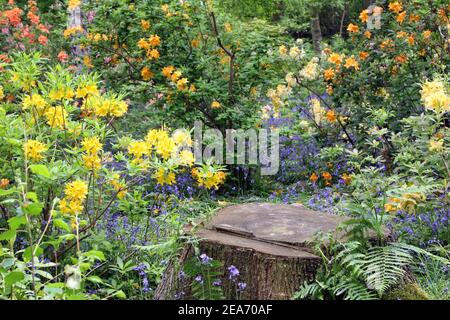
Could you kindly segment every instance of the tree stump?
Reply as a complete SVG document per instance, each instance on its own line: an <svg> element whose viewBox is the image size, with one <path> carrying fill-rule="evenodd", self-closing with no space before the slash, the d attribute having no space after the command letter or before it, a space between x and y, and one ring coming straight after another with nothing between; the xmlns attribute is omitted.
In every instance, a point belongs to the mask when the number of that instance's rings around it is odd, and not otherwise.
<svg viewBox="0 0 450 320"><path fill-rule="evenodd" d="M311 243L317 233L335 232L336 228L345 218L324 213L316 212L298 206L261 203L254 203L231 206L223 209L203 228L195 233L199 238L200 252L206 254L210 257L223 263L223 274L226 274L228 266L234 265L240 272L239 282L245 282L247 286L242 295L243 299L265 300L270 299L290 299L304 281L313 279L318 268L322 262L321 258L314 254ZM188 291L177 280L176 268L172 265L168 269L155 293L155 299L174 299L174 290ZM224 281L224 294L227 299L236 299L236 286L229 281ZM183 253L180 262L181 266L193 253L192 248L188 247Z"/></svg>

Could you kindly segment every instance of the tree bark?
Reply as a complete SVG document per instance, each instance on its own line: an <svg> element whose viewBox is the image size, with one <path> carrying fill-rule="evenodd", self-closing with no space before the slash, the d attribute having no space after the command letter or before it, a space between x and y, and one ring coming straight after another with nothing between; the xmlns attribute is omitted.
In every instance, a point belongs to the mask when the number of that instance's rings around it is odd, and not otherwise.
<svg viewBox="0 0 450 320"><path fill-rule="evenodd" d="M321 54L321 48L322 34L320 24L319 8L315 7L314 6L311 10L311 22L310 20L313 46L314 50L317 54Z"/></svg>

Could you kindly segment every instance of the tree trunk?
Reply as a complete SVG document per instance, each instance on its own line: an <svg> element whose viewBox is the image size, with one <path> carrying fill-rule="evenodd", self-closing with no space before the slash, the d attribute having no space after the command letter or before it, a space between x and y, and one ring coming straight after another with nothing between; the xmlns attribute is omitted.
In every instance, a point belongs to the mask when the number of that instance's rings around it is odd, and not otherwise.
<svg viewBox="0 0 450 320"><path fill-rule="evenodd" d="M346 17L348 14L349 8L349 4L347 1L344 5L344 8L343 13L341 18L340 29L340 37L344 36L343 35L344 26Z"/></svg>
<svg viewBox="0 0 450 320"><path fill-rule="evenodd" d="M310 20L313 46L314 50L317 54L321 54L321 46L322 36L320 24L319 8L315 7L314 6L311 10L311 22Z"/></svg>
<svg viewBox="0 0 450 320"><path fill-rule="evenodd" d="M231 300L237 299L268 300L272 299L281 300L290 299L299 288L303 282L313 280L317 271L323 260L315 255L311 244L317 232L332 233L345 218L312 211L293 205L257 204L243 204L225 208L219 211L216 217L194 235L200 239L197 251L191 245L187 245L183 251L178 262L171 264L163 275L162 280L155 292L154 299L160 300L180 298L180 292L184 299L191 299L189 283L193 280L179 277L179 273L185 263L194 256L194 252L204 254L222 263L223 267L220 271L224 298ZM239 271L239 277L234 281L230 280L228 270L229 266L235 266ZM237 287L240 282L246 284L246 289L241 293L237 293Z"/></svg>

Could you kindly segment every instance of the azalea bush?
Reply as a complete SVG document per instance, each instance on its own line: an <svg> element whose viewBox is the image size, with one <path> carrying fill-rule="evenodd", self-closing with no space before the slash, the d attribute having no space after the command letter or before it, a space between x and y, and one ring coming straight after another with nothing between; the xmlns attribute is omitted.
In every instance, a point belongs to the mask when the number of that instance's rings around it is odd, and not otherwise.
<svg viewBox="0 0 450 320"><path fill-rule="evenodd" d="M84 29L69 28L64 33L68 40L79 44L88 49L84 58L85 68L100 71L109 88L115 91L125 89L133 92L132 101L137 105L136 112L141 115L152 114L150 121L157 123L175 123L181 126L201 120L210 127L222 129L252 127L257 119L258 99L259 93L266 90L267 83L277 72L270 56L266 54L273 41L283 37L277 35L283 30L261 20L246 24L232 21L232 17L218 13L213 2L191 1L165 1L130 3L126 1L93 1L80 7L87 16Z"/></svg>
<svg viewBox="0 0 450 320"><path fill-rule="evenodd" d="M133 204L135 186L145 184L147 189L174 185L178 174L192 175L192 180L205 189L217 189L224 183L226 175L221 167L206 164L195 168L194 157L189 148L192 144L189 131L179 130L172 135L165 129L151 130L141 140L119 139L114 132L114 122L127 113L128 105L123 95L104 92L99 86L98 76L94 74L84 74L75 78L71 72L61 66L45 67L45 61L38 53L13 55L11 63L2 65L1 81L2 85L1 122L1 155L0 164L2 171L0 194L1 199L2 223L0 236L2 261L1 276L2 296L16 298L72 298L86 295L86 282L100 283L100 279L92 274L95 262L105 261L105 255L84 241L90 236L104 216L111 212L121 212L123 208ZM11 103L3 97L10 94L19 98ZM117 290L108 294L123 296L123 291Z"/></svg>

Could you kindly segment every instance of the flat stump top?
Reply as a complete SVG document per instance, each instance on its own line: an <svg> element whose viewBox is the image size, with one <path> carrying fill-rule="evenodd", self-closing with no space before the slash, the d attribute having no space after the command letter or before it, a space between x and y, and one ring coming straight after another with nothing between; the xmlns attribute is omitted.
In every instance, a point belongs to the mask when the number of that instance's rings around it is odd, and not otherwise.
<svg viewBox="0 0 450 320"><path fill-rule="evenodd" d="M227 234L275 244L279 244L290 245L301 248L308 248L310 242L314 240L315 235L320 232L325 233L334 232L337 226L347 218L313 211L293 205L288 205L264 203L252 203L231 206L220 210L205 228L209 230Z"/></svg>

